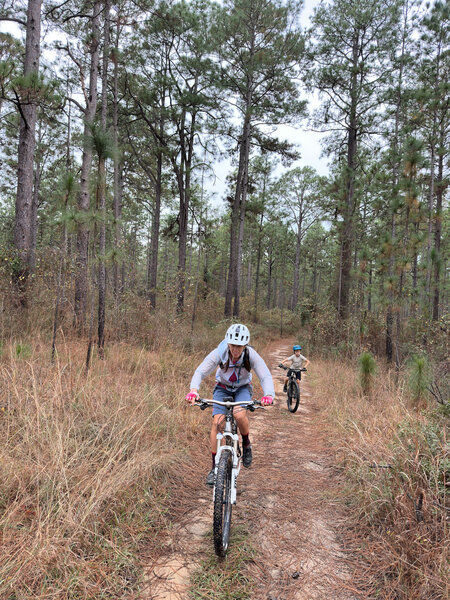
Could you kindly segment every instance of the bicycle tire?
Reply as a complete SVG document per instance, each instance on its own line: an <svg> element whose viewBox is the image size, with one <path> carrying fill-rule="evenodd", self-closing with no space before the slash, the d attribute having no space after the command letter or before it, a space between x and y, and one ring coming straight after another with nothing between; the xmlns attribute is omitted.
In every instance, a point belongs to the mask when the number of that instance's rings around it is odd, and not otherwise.
<svg viewBox="0 0 450 600"><path fill-rule="evenodd" d="M224 450L221 454L216 477L214 499L213 526L214 547L218 557L225 557L228 548L230 533L232 506L231 501L232 467L232 453L228 450Z"/></svg>
<svg viewBox="0 0 450 600"><path fill-rule="evenodd" d="M288 384L287 401L287 405L289 412L294 413L297 411L299 405L300 399L300 393L298 384L296 381L290 380Z"/></svg>

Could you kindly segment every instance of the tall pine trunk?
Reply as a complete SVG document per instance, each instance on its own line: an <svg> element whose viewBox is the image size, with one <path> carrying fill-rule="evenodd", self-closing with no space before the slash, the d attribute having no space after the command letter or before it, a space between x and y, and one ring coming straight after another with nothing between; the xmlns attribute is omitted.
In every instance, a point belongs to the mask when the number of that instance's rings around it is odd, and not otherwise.
<svg viewBox="0 0 450 600"><path fill-rule="evenodd" d="M27 306L27 286L32 260L33 190L36 116L37 112L37 103L32 97L30 100L19 104L20 113L17 186L15 209L14 238L14 244L22 264L16 275L16 281L19 301L22 306ZM24 69L24 78L37 77L39 71L41 11L42 0L28 0Z"/></svg>
<svg viewBox="0 0 450 600"><path fill-rule="evenodd" d="M158 264L159 240L161 204L162 182L162 152L159 150L157 158L157 169L155 187L155 201L152 221L151 244L149 283L149 298L151 309L156 309L156 296L157 278Z"/></svg>
<svg viewBox="0 0 450 600"><path fill-rule="evenodd" d="M432 317L433 321L437 321L439 317L440 289L441 260L440 251L441 247L442 225L442 216L443 194L445 185L444 180L444 156L445 124L443 119L440 137L440 149L438 163L438 171L436 185L436 207L435 220L434 243L434 278L433 306Z"/></svg>
<svg viewBox="0 0 450 600"><path fill-rule="evenodd" d="M104 351L106 308L106 155L99 156L98 182L100 219L99 242L98 293L98 346L99 356L103 358ZM107 119L107 92L110 34L109 36L110 18L110 4L109 0L105 0L104 9L104 29L102 73L101 120L101 133L106 141Z"/></svg>
<svg viewBox="0 0 450 600"><path fill-rule="evenodd" d="M239 232L237 245L238 247L237 256L236 275L234 293L233 316L239 317L240 307L241 274L242 272L243 245L244 233L245 216L248 179L248 158L247 161L247 166L244 178L240 203L239 220Z"/></svg>
<svg viewBox="0 0 450 600"><path fill-rule="evenodd" d="M114 158L113 183L113 201L114 223L114 244L116 251L113 263L113 291L116 304L118 304L122 293L122 288L120 280L120 266L121 230L122 197L121 190L122 190L121 181L122 161L119 155L118 147L119 127L118 109L119 109L118 87L119 71L118 67L119 53L120 25L120 19L117 17L115 44L113 55L114 66L113 75L113 104L112 109L113 131L113 141L115 149Z"/></svg>
<svg viewBox="0 0 450 600"><path fill-rule="evenodd" d="M399 60L399 68L397 89L396 96L396 103L393 140L392 145L393 150L392 187L392 195L390 219L390 248L388 272L389 279L388 286L389 286L387 295L388 301L386 312L385 347L386 358L388 363L392 363L393 359L394 335L393 329L394 319L394 301L395 297L394 288L395 264L396 226L397 202L398 193L399 171L400 158L399 153L399 140L400 118L403 107L403 78L405 51L407 35L408 7L407 4L404 12L401 53Z"/></svg>
<svg viewBox="0 0 450 600"><path fill-rule="evenodd" d="M239 262L241 258L239 255L239 245L241 230L241 221L245 212L245 205L246 191L251 131L251 120L249 108L245 114L240 145L240 152L239 163L235 194L233 200L230 237L230 251L228 276L225 300L225 308L224 313L226 317L230 317L232 313L237 317L239 313L239 303L236 310L236 299L239 295L239 287L238 276L240 273ZM249 91L247 95L247 107L251 107L251 95ZM235 299L235 309L232 311L233 296Z"/></svg>
<svg viewBox="0 0 450 600"><path fill-rule="evenodd" d="M298 302L299 292L299 271L300 265L301 245L302 235L303 213L303 191L301 194L298 219L297 225L296 246L293 279L292 300L292 304L291 309L295 310Z"/></svg>
<svg viewBox="0 0 450 600"><path fill-rule="evenodd" d="M350 91L351 101L348 130L347 135L347 156L345 201L343 213L343 221L341 233L342 244L341 249L339 299L338 304L340 317L346 319L349 314L350 291L352 259L352 253L354 233L354 219L355 203L354 194L356 158L357 148L357 132L358 128L357 115L357 104L358 100L357 93L358 63L359 49L359 31L357 30L354 35L352 50L353 54L353 71L351 81L351 89Z"/></svg>
<svg viewBox="0 0 450 600"><path fill-rule="evenodd" d="M86 215L90 208L90 196L89 187L92 162L92 151L89 138L97 107L97 89L99 58L100 18L102 6L100 1L96 0L93 6L93 14L91 24L90 62L89 94L86 99L83 149L80 182L80 190L78 196L78 210ZM79 223L77 235L77 248L75 282L75 299L74 303L75 319L75 327L80 335L85 328L86 317L88 275L88 260L89 228L84 217Z"/></svg>

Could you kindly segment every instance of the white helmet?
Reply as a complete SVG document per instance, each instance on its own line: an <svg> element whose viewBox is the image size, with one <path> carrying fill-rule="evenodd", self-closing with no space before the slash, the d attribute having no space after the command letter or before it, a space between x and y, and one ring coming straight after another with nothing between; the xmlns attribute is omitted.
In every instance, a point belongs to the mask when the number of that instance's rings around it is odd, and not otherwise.
<svg viewBox="0 0 450 600"><path fill-rule="evenodd" d="M226 333L225 338L227 342L235 345L244 346L248 344L250 340L250 333L248 329L245 325L241 324L234 324L229 327Z"/></svg>

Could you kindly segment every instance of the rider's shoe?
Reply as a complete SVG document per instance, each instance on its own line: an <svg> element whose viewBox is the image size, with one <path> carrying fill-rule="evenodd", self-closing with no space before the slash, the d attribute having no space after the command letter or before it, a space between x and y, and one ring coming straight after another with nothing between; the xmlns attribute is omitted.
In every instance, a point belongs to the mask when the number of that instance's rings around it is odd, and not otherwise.
<svg viewBox="0 0 450 600"><path fill-rule="evenodd" d="M285 383L283 388L283 392L286 393L287 393L287 383Z"/></svg>
<svg viewBox="0 0 450 600"><path fill-rule="evenodd" d="M250 445L248 446L243 448L243 465L244 467L248 467L251 465L252 461L252 446Z"/></svg>
<svg viewBox="0 0 450 600"><path fill-rule="evenodd" d="M211 469L206 478L206 485L212 486L214 485L215 475L214 469Z"/></svg>

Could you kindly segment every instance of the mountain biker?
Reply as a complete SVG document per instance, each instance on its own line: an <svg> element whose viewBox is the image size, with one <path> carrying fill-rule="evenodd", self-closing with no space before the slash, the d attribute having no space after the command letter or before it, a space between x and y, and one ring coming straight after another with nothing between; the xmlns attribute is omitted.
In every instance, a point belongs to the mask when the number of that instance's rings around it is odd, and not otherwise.
<svg viewBox="0 0 450 600"><path fill-rule="evenodd" d="M274 387L271 374L262 357L249 345L250 333L247 327L242 324L234 324L228 328L224 340L211 352L207 356L195 371L190 384L190 392L186 395L186 399L191 405L200 397L198 392L202 380L216 369L216 383L213 393L213 400L223 401L225 397L233 396L234 401L251 400L252 391L252 378L251 369L254 369L260 381L264 395L261 399L261 404L266 405L272 404L274 395ZM234 413L242 439L244 467L250 467L252 460L252 448L249 437L249 421L246 409ZM216 450L216 434L218 423L222 415L226 414L226 408L219 405L213 405L213 422L210 435L212 458L212 468L208 474L206 480L207 485L213 485Z"/></svg>
<svg viewBox="0 0 450 600"><path fill-rule="evenodd" d="M294 354L285 359L281 362L282 366L286 362L290 360L291 361L291 365L287 372L287 376L285 377L283 391L286 392L288 379L292 372L296 374L297 383L299 383L301 379L301 369L306 367L311 363L306 357L301 354L301 349L302 349L300 345L294 345L293 350Z"/></svg>

